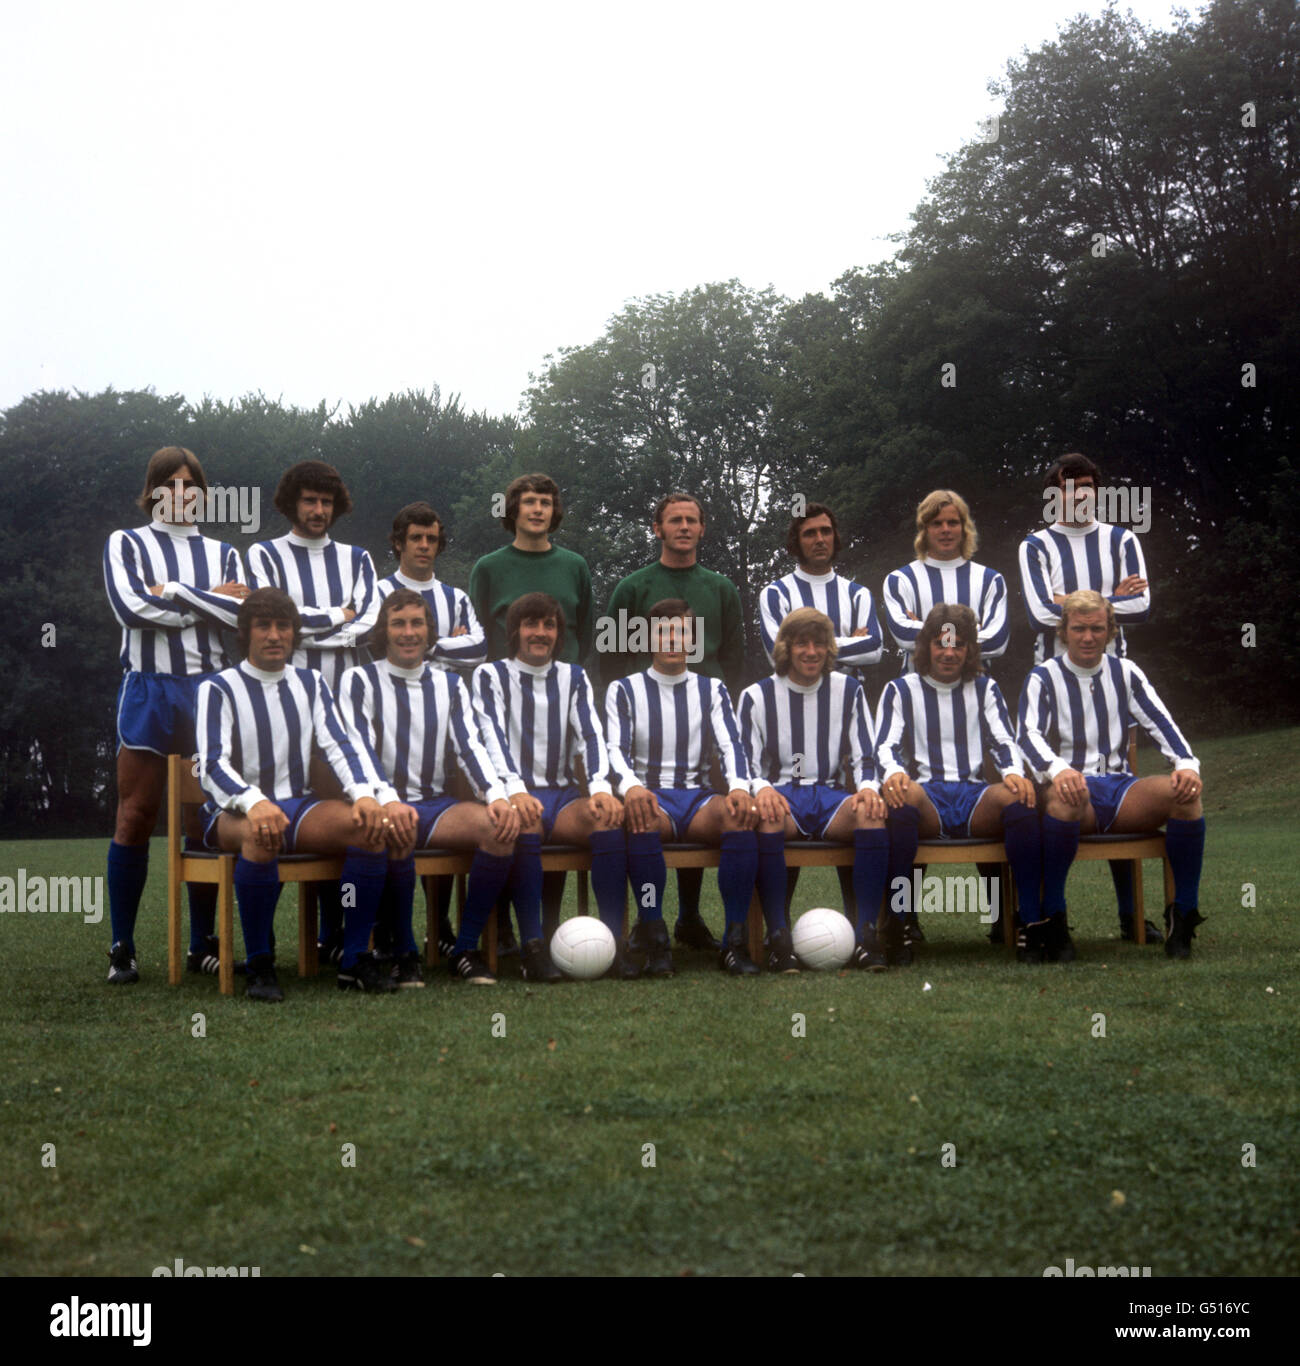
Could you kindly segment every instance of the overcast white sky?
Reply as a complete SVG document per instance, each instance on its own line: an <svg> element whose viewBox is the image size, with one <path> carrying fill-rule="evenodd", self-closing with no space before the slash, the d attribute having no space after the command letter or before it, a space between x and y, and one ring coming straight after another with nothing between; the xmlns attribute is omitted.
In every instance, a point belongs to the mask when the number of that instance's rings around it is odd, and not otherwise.
<svg viewBox="0 0 1300 1366"><path fill-rule="evenodd" d="M914 3L679 3L656 0L514 4L276 3L11 3L0 9L0 180L5 190L0 225L0 408L42 388L141 388L228 399L257 389L291 403L350 402L436 384L471 408L510 413L547 352L593 340L627 299L734 277L793 296L825 288L846 269L884 258L944 156L978 134L978 120L996 108L985 88L1024 47L1036 48L1077 12L1100 13L1102 0L918 0ZM1169 0L1131 0L1143 22L1171 27Z"/></svg>

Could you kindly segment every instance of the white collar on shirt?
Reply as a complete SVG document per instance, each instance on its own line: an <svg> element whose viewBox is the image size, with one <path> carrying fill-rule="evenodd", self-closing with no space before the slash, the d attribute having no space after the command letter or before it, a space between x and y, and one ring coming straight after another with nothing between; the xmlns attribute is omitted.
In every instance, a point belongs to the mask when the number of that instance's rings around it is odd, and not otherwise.
<svg viewBox="0 0 1300 1366"><path fill-rule="evenodd" d="M682 685L693 676L689 668L678 675L667 675L652 667L645 671L654 680L663 686L674 687Z"/></svg>

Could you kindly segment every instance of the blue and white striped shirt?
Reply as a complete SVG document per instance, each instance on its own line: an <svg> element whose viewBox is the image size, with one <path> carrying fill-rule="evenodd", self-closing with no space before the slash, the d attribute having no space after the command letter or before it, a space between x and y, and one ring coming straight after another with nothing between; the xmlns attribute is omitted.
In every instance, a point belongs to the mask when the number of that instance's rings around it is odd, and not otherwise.
<svg viewBox="0 0 1300 1366"><path fill-rule="evenodd" d="M1022 590L1029 619L1038 631L1035 641L1035 663L1040 663L1064 652L1065 646L1056 635L1062 608L1052 598L1088 588L1111 600L1120 632L1107 647L1107 653L1127 657L1123 625L1148 621L1151 605L1150 588L1139 594L1115 596L1114 586L1133 574L1147 579L1145 562L1137 536L1129 529L1095 521L1086 527L1057 524L1026 536L1019 550Z"/></svg>
<svg viewBox="0 0 1300 1366"><path fill-rule="evenodd" d="M876 731L878 768L882 784L895 772L907 773L921 782L983 782L982 768L986 749L991 750L1002 776L1022 774L1023 764L1007 708L996 683L986 675L946 684L914 672L888 682L879 701Z"/></svg>
<svg viewBox="0 0 1300 1366"><path fill-rule="evenodd" d="M610 760L622 797L635 785L656 789L708 787L710 744L718 756L728 790L750 791L750 771L727 689L721 681L689 670L671 677L652 668L615 681L606 693L606 723Z"/></svg>
<svg viewBox="0 0 1300 1366"><path fill-rule="evenodd" d="M879 662L883 652L883 638L870 589L833 572L823 575L811 575L798 568L791 573L765 587L760 596L760 630L769 663L773 663L776 635L785 617L798 608L811 607L824 613L833 623L837 648L836 668L862 668ZM853 632L866 627L866 635L856 637Z"/></svg>
<svg viewBox="0 0 1300 1366"><path fill-rule="evenodd" d="M890 632L900 651L904 673L914 672L914 647L928 612L937 604L962 604L975 613L982 661L1004 655L1009 642L1008 597L1004 576L990 568L961 558L944 561L926 557L899 568L886 578L882 602Z"/></svg>
<svg viewBox="0 0 1300 1366"><path fill-rule="evenodd" d="M370 795L384 805L398 797L376 769L365 744L350 731L324 678L313 670L291 667L271 673L244 662L200 683L197 696L196 721L200 783L219 808L244 814L259 801L310 795L310 765L313 743L322 753L351 801Z"/></svg>
<svg viewBox="0 0 1300 1366"><path fill-rule="evenodd" d="M574 784L573 759L582 755L589 795L612 792L609 758L590 680L581 666L554 660L546 666L532 666L515 658L480 665L474 672L471 690L475 712L489 752L493 754L498 774L513 792L541 787L567 787Z"/></svg>
<svg viewBox="0 0 1300 1366"><path fill-rule="evenodd" d="M1128 732L1135 721L1142 723L1173 767L1199 772L1199 762L1143 671L1131 661L1107 655L1092 670L1079 667L1066 656L1059 656L1033 669L1024 681L1019 708L1019 739L1027 760L1041 783L1070 768L1086 776L1130 774L1127 760Z"/></svg>
<svg viewBox="0 0 1300 1366"><path fill-rule="evenodd" d="M449 748L480 798L489 802L507 797L506 787L498 779L490 753L482 741L466 684L456 675L425 662L415 669L401 668L386 659L348 669L342 678L340 698L345 718L369 746L377 767L390 780L403 802L431 801L446 794Z"/></svg>
<svg viewBox="0 0 1300 1366"><path fill-rule="evenodd" d="M254 544L249 551L249 565L254 587L275 587L287 592L302 609L323 609L330 624L318 628L304 613L303 639L293 657L293 665L320 670L334 690L346 669L364 662L359 646L376 622L380 600L376 588L377 575L369 553L362 548L332 541L328 535L312 541L291 531L283 536ZM344 622L343 609L352 608L357 615L349 622Z"/></svg>
<svg viewBox="0 0 1300 1366"><path fill-rule="evenodd" d="M821 784L843 787L847 763L853 790L877 790L872 728L865 690L855 678L833 670L812 686L797 684L788 677L770 676L745 689L740 699L737 718L756 788L764 784L799 786Z"/></svg>
<svg viewBox="0 0 1300 1366"><path fill-rule="evenodd" d="M431 663L443 668L472 668L484 662L487 652L485 631L478 620L467 593L433 577L425 581L411 580L399 570L379 581L377 587L379 605L397 588L405 588L419 593L430 608L435 622L437 639L426 654ZM465 634L456 636L451 633L459 627L465 627Z"/></svg>
<svg viewBox="0 0 1300 1366"><path fill-rule="evenodd" d="M230 545L201 535L193 525L173 526L155 522L147 526L114 532L106 543L103 560L105 586L112 610L122 627L121 663L125 671L190 676L219 671L232 663L222 644L220 628L233 626L239 603L235 598L205 592L185 601L175 601L175 587L184 584L207 590L228 582L246 582L239 555ZM147 592L152 585L164 585L169 591L163 598Z"/></svg>

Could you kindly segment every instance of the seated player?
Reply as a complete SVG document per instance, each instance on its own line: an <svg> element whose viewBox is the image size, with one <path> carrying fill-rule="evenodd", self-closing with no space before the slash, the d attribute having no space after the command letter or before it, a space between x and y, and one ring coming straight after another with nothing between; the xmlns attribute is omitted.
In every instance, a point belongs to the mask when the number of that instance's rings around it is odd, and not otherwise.
<svg viewBox="0 0 1300 1366"><path fill-rule="evenodd" d="M399 587L418 592L430 609L436 627L428 652L434 666L461 671L465 676L486 658L486 636L467 593L435 577L435 563L447 546L449 533L436 510L427 502L420 501L403 506L394 517L389 543L398 563L398 570L377 582L377 593L381 601ZM439 877L430 880L436 900L438 946L444 956L451 956L456 936L450 922L450 904L453 878ZM381 923L376 932L376 944L388 931L385 913L381 909ZM385 907L392 907L386 896Z"/></svg>
<svg viewBox="0 0 1300 1366"><path fill-rule="evenodd" d="M385 878L393 898L397 986L404 988L424 987L419 953L412 931L416 847L475 848L462 924L448 958L453 979L491 985L496 979L477 952L478 939L511 869L521 821L481 739L465 682L450 671L433 666L427 658L437 630L426 600L413 590L400 588L385 597L369 644L382 658L346 671L341 682L342 710L370 750L376 764L418 816L418 826L408 830L409 838L391 840ZM452 751L465 774L486 802L460 801L444 793ZM537 941L524 947L525 976L542 950Z"/></svg>
<svg viewBox="0 0 1300 1366"><path fill-rule="evenodd" d="M886 809L878 791L870 717L864 689L856 679L835 670L836 648L834 625L825 613L802 607L785 616L774 643L775 673L744 690L738 703L740 729L751 769L759 811L757 887L768 927L770 971L797 972L786 915L785 841L798 838L854 843L853 879L858 926L857 966L869 966L863 931L873 925L881 907L888 870L888 839L885 828ZM852 775L853 791L841 785L846 763Z"/></svg>
<svg viewBox="0 0 1300 1366"><path fill-rule="evenodd" d="M1067 652L1033 668L1023 686L1019 711L1019 739L1028 762L1041 781L1049 782L1043 819L1043 893L1040 921L1025 924L1026 952L1035 962L1047 946L1067 939L1065 885L1081 834L1146 832L1165 826L1167 852L1175 883L1175 900L1165 911L1167 955L1181 959L1189 957L1196 926L1204 922L1197 907L1205 835L1199 762L1141 668L1108 651L1117 630L1114 609L1106 598L1092 590L1078 590L1064 597L1058 631ZM1127 765L1127 734L1136 720L1146 728L1174 769L1172 775L1137 779Z"/></svg>
<svg viewBox="0 0 1300 1366"><path fill-rule="evenodd" d="M610 757L626 810L628 872L639 912L621 962L621 976L670 976L673 971L670 943L661 908L666 875L662 839L718 845L722 851L717 880L724 905L726 928L720 952L720 967L733 975L753 975L759 971L746 950L746 918L757 872L756 805L751 798L749 769L726 687L720 680L686 669L696 618L684 599L665 599L650 607L652 667L613 682L606 695L607 733ZM710 749L716 751L728 789L725 798L707 787Z"/></svg>
<svg viewBox="0 0 1300 1366"><path fill-rule="evenodd" d="M114 836L108 851L107 878L112 936L108 982L113 985L135 985L138 977L133 931L148 872L149 842L166 790L167 755L194 753L194 700L199 681L228 665L220 630L233 625L239 601L248 591L238 553L228 544L202 535L185 514L208 486L201 464L192 451L175 445L156 451L149 461L138 506L152 515L148 526L113 532L104 548L103 573L110 606L121 627L122 678L117 703L117 806ZM191 937L187 968L193 972L216 972L215 887L190 884ZM193 600L177 601L175 596L184 585L197 590Z"/></svg>
<svg viewBox="0 0 1300 1366"><path fill-rule="evenodd" d="M245 598L238 612L238 635L245 661L204 681L198 690L196 728L199 745L199 778L210 798L202 810L207 847L240 854L233 874L247 956L247 996L264 1001L283 1001L273 962L272 926L280 889L276 859L279 853L345 854L342 884L355 887L355 904L344 915L345 948L339 975L368 990L394 989L390 977L367 950L386 871L385 840L411 838L417 813L400 802L377 771L364 745L355 743L321 674L288 664L298 644L299 614L295 602L279 589L259 589ZM319 749L342 786L348 801L315 798L307 783L313 744Z"/></svg>
<svg viewBox="0 0 1300 1366"><path fill-rule="evenodd" d="M890 681L881 694L876 728L877 766L882 775L881 792L890 811L890 895L885 948L889 961L905 965L912 961L911 946L903 941L899 900L892 890L900 877L909 885L920 838L1003 838L1025 921L1038 921L1041 852L1034 785L1022 774L1023 761L1000 690L992 679L980 673L978 626L974 613L964 605L938 604L928 612L914 649L915 672ZM1003 781L986 784L980 775L986 749L993 753ZM1067 938L1055 946L1063 959L1074 955Z"/></svg>
<svg viewBox="0 0 1300 1366"><path fill-rule="evenodd" d="M591 880L601 918L617 940L621 937L626 889L626 850L623 806L612 794L608 755L589 678L580 666L557 658L564 645L565 619L558 600L545 593L529 593L512 602L506 617L509 658L479 666L472 679L473 703L482 734L496 764L498 778L512 788L511 799L523 819L510 886L519 919L525 977L548 981L560 978L542 941L540 852L543 842L588 845L592 856ZM584 798L574 775L573 759L582 756L589 796Z"/></svg>

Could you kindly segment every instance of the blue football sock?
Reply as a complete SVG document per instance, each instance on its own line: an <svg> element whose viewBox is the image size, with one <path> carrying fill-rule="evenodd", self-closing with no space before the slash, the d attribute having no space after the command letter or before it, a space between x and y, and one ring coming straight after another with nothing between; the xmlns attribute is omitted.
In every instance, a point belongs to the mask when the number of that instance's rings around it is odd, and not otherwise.
<svg viewBox="0 0 1300 1366"><path fill-rule="evenodd" d="M416 878L414 854L402 859L388 859L386 889L384 904L390 911L394 948L398 954L405 955L419 951L413 933L412 920Z"/></svg>
<svg viewBox="0 0 1300 1366"><path fill-rule="evenodd" d="M1127 860L1110 860L1109 865L1116 897L1118 914L1121 921L1131 921L1135 911L1135 889L1134 866L1132 862Z"/></svg>
<svg viewBox="0 0 1300 1366"><path fill-rule="evenodd" d="M478 849L474 856L467 882L467 893L458 935L453 950L454 954L476 951L479 940L500 895L505 887L511 871L513 855L497 856Z"/></svg>
<svg viewBox="0 0 1300 1366"><path fill-rule="evenodd" d="M600 918L614 936L616 943L622 938L627 886L627 842L622 829L598 829L590 835L591 861L590 883L595 896Z"/></svg>
<svg viewBox="0 0 1300 1366"><path fill-rule="evenodd" d="M637 918L646 921L663 919L662 905L667 876L660 835L656 831L645 833L630 833L627 839L627 864Z"/></svg>
<svg viewBox="0 0 1300 1366"><path fill-rule="evenodd" d="M1042 917L1040 894L1042 875L1042 836L1037 812L1019 801L1007 804L1002 813L1004 842L1016 887L1022 921L1026 924L1037 923ZM1005 898L999 895L999 905L1006 905Z"/></svg>
<svg viewBox="0 0 1300 1366"><path fill-rule="evenodd" d="M519 924L521 944L542 937L541 904L543 886L543 876L540 859L542 840L540 833L518 835L507 884Z"/></svg>
<svg viewBox="0 0 1300 1366"><path fill-rule="evenodd" d="M854 830L854 862L852 869L854 896L857 908L856 929L859 939L867 925L874 925L878 918L888 880L889 864L889 834L884 828Z"/></svg>
<svg viewBox="0 0 1300 1366"><path fill-rule="evenodd" d="M1081 823L1062 821L1045 814L1042 818L1042 852L1043 886L1040 910L1041 916L1048 917L1064 912L1066 908L1065 893L1066 880L1078 849ZM1029 923L1028 918L1022 910L1022 922Z"/></svg>
<svg viewBox="0 0 1300 1366"><path fill-rule="evenodd" d="M783 831L757 833L757 864L756 885L769 934L787 926L785 910L786 868L784 855L785 839Z"/></svg>
<svg viewBox="0 0 1300 1366"><path fill-rule="evenodd" d="M317 883L319 923L319 938L322 943L342 931L345 919L340 882L336 881Z"/></svg>
<svg viewBox="0 0 1300 1366"><path fill-rule="evenodd" d="M241 854L236 861L234 871L234 883L246 955L250 959L273 954L272 935L273 920L281 889L277 862L258 863L247 860Z"/></svg>
<svg viewBox="0 0 1300 1366"><path fill-rule="evenodd" d="M133 933L141 897L147 880L149 855L149 845L123 846L112 840L109 847L107 862L107 881L112 939L134 952Z"/></svg>
<svg viewBox="0 0 1300 1366"><path fill-rule="evenodd" d="M889 906L890 914L900 918L903 912L896 908L895 902L899 899L892 893L898 879L902 879L909 889L915 885L912 880L912 870L919 843L919 812L910 805L889 812L887 823L889 846L887 885L891 891ZM920 907L912 906L910 889L904 901L914 913Z"/></svg>
<svg viewBox="0 0 1300 1366"><path fill-rule="evenodd" d="M354 967L358 958L367 952L387 874L388 858L383 851L373 852L354 845L346 848L342 874L339 885L344 899L344 945L339 971L347 971Z"/></svg>
<svg viewBox="0 0 1300 1366"><path fill-rule="evenodd" d="M206 951L206 940L215 934L216 909L218 889L214 883L187 883L187 890L191 929L189 947L190 953L202 953ZM205 852L205 847L201 841L187 836L184 841L185 852Z"/></svg>
<svg viewBox="0 0 1300 1366"><path fill-rule="evenodd" d="M1204 817L1193 820L1168 819L1166 826L1166 848L1175 886L1175 904L1182 910L1198 909L1199 885L1202 866L1206 827Z"/></svg>
<svg viewBox="0 0 1300 1366"><path fill-rule="evenodd" d="M745 924L754 891L758 867L758 843L754 830L724 832L720 841L721 852L718 873L719 890L724 904L725 922L728 929L734 924Z"/></svg>

